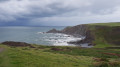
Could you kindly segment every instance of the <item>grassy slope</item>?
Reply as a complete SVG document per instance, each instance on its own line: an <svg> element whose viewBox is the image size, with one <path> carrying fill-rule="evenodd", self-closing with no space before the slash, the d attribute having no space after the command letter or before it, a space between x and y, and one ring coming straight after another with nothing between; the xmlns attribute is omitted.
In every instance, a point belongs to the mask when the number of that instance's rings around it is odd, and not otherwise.
<svg viewBox="0 0 120 67"><path fill-rule="evenodd" d="M44 49L29 48L27 47L12 48L5 46L4 49L5 47L5 51L1 53L0 54L0 67L89 67L87 66L91 65L92 61L92 57L84 56L78 56L76 55L77 56L66 54L64 54L56 53L48 51L49 50L51 50L49 49L53 47L44 47ZM3 49L3 45L0 45L2 47Z"/></svg>
<svg viewBox="0 0 120 67"><path fill-rule="evenodd" d="M114 29L114 27L120 26L120 22L117 23L101 23L89 24L91 30L93 31L92 34L95 35L95 39L94 43L96 43L96 46L94 47L101 48L105 47L116 46L113 44L108 42L119 42L120 40L120 36L118 32L120 31L118 30L119 31L115 33L113 29ZM96 26L107 26L106 28L100 27L102 28L96 28Z"/></svg>
<svg viewBox="0 0 120 67"><path fill-rule="evenodd" d="M2 45L0 45L0 47L5 48L4 52L0 53L0 67L94 67L92 66L93 60L92 58L96 57L100 57L105 58L114 59L118 58L117 56L113 56L107 55L102 54L102 52L111 53L115 53L120 54L119 52L120 50L103 49L99 49L91 48L86 49L78 47L62 47L46 46L41 46L33 45L37 47L36 48L22 47L17 47L15 48ZM63 51L55 51L50 49L52 48L63 49Z"/></svg>

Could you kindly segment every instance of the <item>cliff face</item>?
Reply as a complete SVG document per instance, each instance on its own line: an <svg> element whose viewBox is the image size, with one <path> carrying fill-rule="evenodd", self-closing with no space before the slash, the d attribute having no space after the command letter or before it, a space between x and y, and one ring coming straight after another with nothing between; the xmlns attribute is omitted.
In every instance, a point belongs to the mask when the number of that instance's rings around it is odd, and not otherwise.
<svg viewBox="0 0 120 67"><path fill-rule="evenodd" d="M75 36L76 37L85 37L85 39L72 42L67 42L73 44L77 44L77 45L86 43L93 44L92 41L94 40L94 36L92 35L88 25L84 25L86 24L82 25L79 25L71 27L67 27L64 29L60 31L53 29L47 32L48 33L62 33Z"/></svg>
<svg viewBox="0 0 120 67"><path fill-rule="evenodd" d="M62 34L63 33L75 36L76 37L86 37L82 40L80 40L72 42L68 42L68 43L77 44L77 45L87 43L91 45L95 45L93 43L94 37L91 33L91 29L90 31L89 26L84 24L85 25L79 25L71 27L68 27L62 30Z"/></svg>
<svg viewBox="0 0 120 67"><path fill-rule="evenodd" d="M76 25L78 26L68 27L67 27L60 31L55 29L53 29L47 32L48 33L62 33L72 35L76 37L86 36L86 35L88 31L88 26L86 25Z"/></svg>
<svg viewBox="0 0 120 67"><path fill-rule="evenodd" d="M76 25L78 26L68 27L67 27L61 31L63 33L75 36L76 37L86 36L87 30L88 30L88 26L86 25Z"/></svg>

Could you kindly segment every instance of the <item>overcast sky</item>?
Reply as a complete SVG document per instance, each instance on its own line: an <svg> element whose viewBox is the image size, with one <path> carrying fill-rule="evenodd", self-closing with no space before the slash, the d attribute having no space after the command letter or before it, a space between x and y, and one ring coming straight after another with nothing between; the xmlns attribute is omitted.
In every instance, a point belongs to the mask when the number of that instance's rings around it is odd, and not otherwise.
<svg viewBox="0 0 120 67"><path fill-rule="evenodd" d="M119 22L120 20L120 0L0 0L0 26L61 26L74 25L81 24L92 23L109 22Z"/></svg>

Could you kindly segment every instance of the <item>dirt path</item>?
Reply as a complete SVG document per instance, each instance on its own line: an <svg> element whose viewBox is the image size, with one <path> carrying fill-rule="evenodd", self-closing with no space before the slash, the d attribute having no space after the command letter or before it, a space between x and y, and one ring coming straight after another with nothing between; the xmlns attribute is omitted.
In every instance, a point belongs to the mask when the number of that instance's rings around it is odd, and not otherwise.
<svg viewBox="0 0 120 67"><path fill-rule="evenodd" d="M4 49L5 48L0 48L0 52L2 52Z"/></svg>

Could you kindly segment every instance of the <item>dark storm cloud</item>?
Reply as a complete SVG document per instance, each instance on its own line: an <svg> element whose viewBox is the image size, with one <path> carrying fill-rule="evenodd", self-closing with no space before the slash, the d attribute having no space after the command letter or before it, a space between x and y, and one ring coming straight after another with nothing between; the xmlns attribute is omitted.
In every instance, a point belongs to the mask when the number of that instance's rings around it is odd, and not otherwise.
<svg viewBox="0 0 120 67"><path fill-rule="evenodd" d="M51 25L74 25L83 23L100 22L104 22L119 21L120 15L120 4L119 6L120 1L118 0L0 0L0 25L48 25L46 26Z"/></svg>

